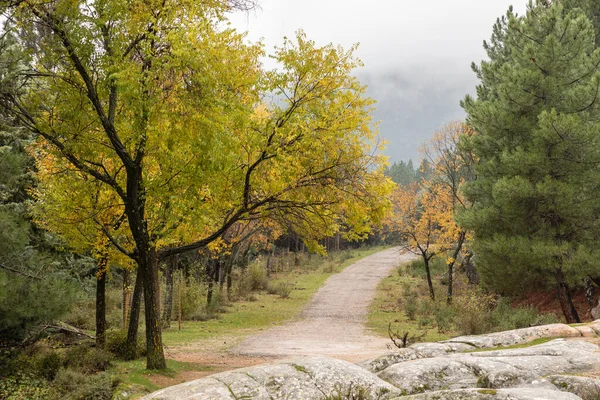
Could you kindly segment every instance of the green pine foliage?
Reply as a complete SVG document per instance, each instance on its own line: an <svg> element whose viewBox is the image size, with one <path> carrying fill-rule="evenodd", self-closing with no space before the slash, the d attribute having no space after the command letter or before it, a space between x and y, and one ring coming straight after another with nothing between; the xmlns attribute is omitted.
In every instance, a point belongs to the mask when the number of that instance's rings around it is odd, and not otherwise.
<svg viewBox="0 0 600 400"><path fill-rule="evenodd" d="M491 42L485 46L490 60L474 68L481 81L476 98L467 96L462 104L468 114L468 122L479 133L469 140L463 140L461 145L474 152L479 160L476 181L465 186L466 195L475 205L460 216L460 223L475 233L474 247L480 272L484 281L502 292L519 291L523 286L557 284L568 298L568 284L578 283L585 274L599 271L600 265L596 242L599 210L598 196L600 149L600 100L600 52L596 47L594 26L581 9L572 9L560 2L538 2L529 4L526 16L517 16L510 9L505 18L498 20Z"/></svg>
<svg viewBox="0 0 600 400"><path fill-rule="evenodd" d="M403 186L407 186L416 181L417 177L417 171L415 171L412 160L407 161L409 162L399 161L401 162L395 162L386 168L385 172L386 176L390 177L396 184Z"/></svg>

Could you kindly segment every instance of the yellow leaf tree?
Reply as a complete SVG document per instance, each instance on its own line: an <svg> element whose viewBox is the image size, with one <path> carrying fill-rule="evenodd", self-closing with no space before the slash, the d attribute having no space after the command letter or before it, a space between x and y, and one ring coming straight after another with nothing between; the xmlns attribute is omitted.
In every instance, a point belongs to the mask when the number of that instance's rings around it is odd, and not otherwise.
<svg viewBox="0 0 600 400"><path fill-rule="evenodd" d="M38 197L42 206L70 211L64 214L91 213L93 194L98 189L99 207L106 207L119 221L117 233L104 218L93 221L114 247L138 265L138 282L144 289L148 369L165 368L158 296L158 262L171 256L203 248L220 237L238 221L266 219L289 222L315 248L317 238L337 232L342 221L356 232L365 232L372 221L383 217L391 184L383 175L376 137L371 121L372 100L364 96L365 89L351 74L361 64L350 51L331 45L318 47L300 31L294 40L287 40L272 55L280 67L266 72L259 61L264 52L261 44L248 45L241 34L227 27L225 15L232 4L220 0L128 1L35 0L24 2L0 2L0 10L9 12L22 41L30 44L24 57L29 65L14 76L22 92L0 95L0 104L39 138L32 150L39 165L59 173L63 183L55 186L56 174L39 174ZM61 196L48 193L75 187Z"/></svg>
<svg viewBox="0 0 600 400"><path fill-rule="evenodd" d="M462 190L465 183L475 178L474 168L475 164L475 159L472 152L459 146L459 140L463 137L473 137L474 131L466 124L458 121L447 124L434 134L433 138L421 149L423 154L433 167L433 172L430 178L430 183L439 187L438 192L443 191L446 199L450 204L453 215L473 206L465 197ZM448 269L448 282L447 303L452 303L454 267L467 239L468 233L464 228L455 229L455 244L448 250L452 252L446 262ZM473 278L472 265L467 265L469 270L467 274L471 281ZM470 264L470 256L467 256L467 264Z"/></svg>

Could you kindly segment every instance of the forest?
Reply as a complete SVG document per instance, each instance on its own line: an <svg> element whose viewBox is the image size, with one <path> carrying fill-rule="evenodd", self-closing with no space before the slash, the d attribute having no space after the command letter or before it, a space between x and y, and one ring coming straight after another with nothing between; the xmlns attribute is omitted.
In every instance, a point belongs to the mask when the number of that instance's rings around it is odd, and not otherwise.
<svg viewBox="0 0 600 400"><path fill-rule="evenodd" d="M238 302L251 302L267 292L275 302L284 302L297 292L297 279L316 279L312 290L370 246L399 246L416 255L432 306L446 310L468 302L485 306L489 312L537 291L553 292L561 311L555 318L574 324L597 317L600 258L597 242L600 226L600 4L592 0L533 1L522 16L510 9L494 24L490 40L484 42L487 59L471 66L479 81L475 96L468 95L460 102L468 117L440 128L422 148L418 167L411 161L387 162L372 114L376 105L354 73L362 64L355 47L320 46L301 30L270 52L227 24L230 12L251 10L258 5L250 0L72 1L0 0L3 21L0 50L0 398L110 398L119 381L113 366L121 362L144 359L147 370L168 370L163 337L189 323L209 323ZM268 55L278 66L268 70L261 60Z"/></svg>

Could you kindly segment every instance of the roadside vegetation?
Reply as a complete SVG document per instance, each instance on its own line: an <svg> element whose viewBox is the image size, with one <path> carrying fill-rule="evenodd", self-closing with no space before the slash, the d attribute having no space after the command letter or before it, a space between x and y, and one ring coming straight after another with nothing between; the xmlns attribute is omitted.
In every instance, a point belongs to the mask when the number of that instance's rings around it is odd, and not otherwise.
<svg viewBox="0 0 600 400"><path fill-rule="evenodd" d="M188 377L219 371L219 366L201 362L183 362L167 359L167 369L151 372L146 370L144 361L145 343L140 339L135 360L122 360L125 350L126 332L123 328L123 294L122 283L116 276L107 286L108 322L105 345L100 350L90 337L95 323L93 291L81 294L71 313L65 316L65 331L52 331L61 327L50 328L46 335L23 351L18 358L3 358L3 373L7 378L0 385L0 398L20 399L73 398L110 399L114 394L120 398L134 398L165 386L184 381ZM174 302L172 315L179 315L179 303L182 311L181 329L177 320L169 328L165 327L163 335L167 352L189 349L201 358L203 353L222 354L248 336L261 330L295 318L306 303L331 275L340 272L346 267L359 259L384 249L376 246L334 251L325 256L283 252L281 256L257 256L236 278L229 299L225 289L213 292L212 303L208 304L206 299L209 283L190 280L182 285L181 303ZM267 265L273 266L273 272L267 271Z"/></svg>
<svg viewBox="0 0 600 400"><path fill-rule="evenodd" d="M447 304L446 299L434 301L430 298L425 269L422 260L417 259L409 263L399 266L394 274L382 280L377 289L376 297L370 308L367 326L380 336L388 336L390 327L392 332L401 335L408 333L408 337L419 341L435 341L444 340L460 335L480 334L559 322L559 317L553 313L542 314L533 306L519 307L513 306L511 299L487 292L479 287L469 287L466 277L459 272L455 284L455 297L452 304ZM447 289L447 267L440 258L431 263L431 275L435 292Z"/></svg>

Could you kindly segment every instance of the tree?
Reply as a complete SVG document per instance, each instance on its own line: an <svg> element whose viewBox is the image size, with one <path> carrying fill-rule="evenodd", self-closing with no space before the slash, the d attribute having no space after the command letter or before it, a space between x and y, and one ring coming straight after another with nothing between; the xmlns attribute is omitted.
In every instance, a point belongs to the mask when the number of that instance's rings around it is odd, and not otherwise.
<svg viewBox="0 0 600 400"><path fill-rule="evenodd" d="M467 96L462 104L468 114L468 123L479 133L464 141L479 160L476 180L468 184L465 190L467 198L476 204L460 216L461 224L474 232L474 244L482 277L490 285L507 291L511 284L516 287L534 278L554 282L565 318L570 323L580 321L571 299L571 287L586 271L598 269L598 260L595 240L598 224L597 190L599 153L598 96L600 88L600 52L596 49L594 27L580 9L570 9L559 2L537 2L529 5L526 15L519 17L509 12L505 23L496 26L494 45L487 48L490 59L476 69L481 80L476 99Z"/></svg>
<svg viewBox="0 0 600 400"><path fill-rule="evenodd" d="M428 286L431 299L436 299L430 269L430 260L436 256L444 255L455 246L457 235L460 231L454 220L451 193L440 184L422 182L421 184L414 183L408 187L398 187L392 197L395 228L406 241L406 249L411 252L422 257L425 267Z"/></svg>
<svg viewBox="0 0 600 400"><path fill-rule="evenodd" d="M401 161L397 163L395 162L390 166L386 168L386 175L392 179L396 184L404 186L410 185L411 183L415 182L416 178L416 172L414 169L412 159L407 162Z"/></svg>
<svg viewBox="0 0 600 400"><path fill-rule="evenodd" d="M33 223L30 216L31 201L30 190L36 185L32 174L33 162L25 150L32 139L31 134L16 123L15 119L0 110L0 346L20 341L34 335L41 324L49 323L65 314L73 303L74 289L67 276L53 265L66 263L53 244L55 240ZM17 41L14 36L7 34L0 38L0 89L6 93L12 92L16 89L12 84L12 76L22 68L21 60L16 56Z"/></svg>
<svg viewBox="0 0 600 400"><path fill-rule="evenodd" d="M262 51L261 45L246 45L243 36L222 26L229 5L221 1L131 2L106 1L89 3L57 0L49 3L34 1L0 2L1 6L18 25L23 42L35 35L36 29L45 29L50 33L37 40L28 55L28 67L15 77L21 90L18 94L2 94L1 101L6 110L39 137L33 151L40 169L55 171L82 196L53 196L67 208L88 210L96 193L102 209L122 220L116 233L101 219L93 222L118 251L136 262L144 296L147 344L147 368L164 368L158 296L158 261L204 247L219 238L237 221L269 218L288 221L314 246L318 237L336 232L341 219L360 232L382 216L387 206L384 194L391 188L382 171L370 117L372 101L364 96L364 89L350 72L361 63L350 52L331 45L318 48L300 32L295 41L288 40L272 55L281 67L274 71L262 71L259 61ZM54 191L56 174L50 179L40 179L38 197Z"/></svg>
<svg viewBox="0 0 600 400"><path fill-rule="evenodd" d="M453 216L473 205L465 198L462 190L465 183L475 179L474 169L475 159L472 152L459 146L459 140L463 137L467 139L473 136L474 132L469 126L461 122L453 122L441 128L422 149L425 159L434 167L429 179L442 190L449 194ZM447 259L448 273L448 284L447 303L452 304L454 267L467 239L467 231L463 228L451 230L456 232L456 241L451 256ZM472 273L467 275L472 277Z"/></svg>

